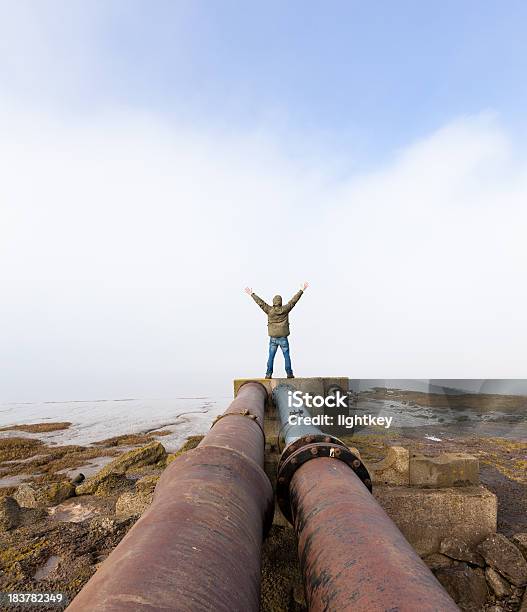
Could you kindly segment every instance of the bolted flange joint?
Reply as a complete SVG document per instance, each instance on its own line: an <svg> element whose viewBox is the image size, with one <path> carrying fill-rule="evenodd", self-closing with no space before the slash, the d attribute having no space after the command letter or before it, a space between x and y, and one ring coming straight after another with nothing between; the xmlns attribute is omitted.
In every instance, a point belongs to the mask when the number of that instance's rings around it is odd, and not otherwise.
<svg viewBox="0 0 527 612"><path fill-rule="evenodd" d="M286 519L293 525L289 491L291 481L296 470L309 460L325 457L333 458L344 462L351 468L371 493L372 489L371 479L367 469L359 458L349 450L347 446L337 438L324 434L313 436L305 436L296 440L285 449L278 464L276 490L279 507Z"/></svg>

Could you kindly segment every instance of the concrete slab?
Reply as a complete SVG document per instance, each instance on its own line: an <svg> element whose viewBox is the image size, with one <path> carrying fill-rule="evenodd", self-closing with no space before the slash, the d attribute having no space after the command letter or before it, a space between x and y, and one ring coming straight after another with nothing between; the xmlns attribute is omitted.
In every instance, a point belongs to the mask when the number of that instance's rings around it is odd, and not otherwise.
<svg viewBox="0 0 527 612"><path fill-rule="evenodd" d="M479 463L477 458L471 455L463 453L445 453L436 457L430 457L418 454L414 454L410 457L409 470L409 481L411 486L430 487L449 487L456 486L475 485L479 484Z"/></svg>
<svg viewBox="0 0 527 612"><path fill-rule="evenodd" d="M394 446L388 448L387 456L382 460L378 462L365 464L368 470L373 484L388 485L410 485L410 455L409 450L402 447Z"/></svg>
<svg viewBox="0 0 527 612"><path fill-rule="evenodd" d="M452 487L437 489L432 488L426 489L402 486L376 486L374 490L374 496L399 528L405 537L421 556L439 552L441 540L445 538L458 538L464 541L470 546L474 546L491 534L496 533L497 523L497 497L483 486Z"/></svg>
<svg viewBox="0 0 527 612"><path fill-rule="evenodd" d="M282 378L274 378L270 379L260 378L242 378L233 380L234 394L235 398L239 389L244 383L251 381L259 382L267 388L269 393L278 385L284 383L291 384L297 390L313 394L327 395L334 387L338 386L346 393L349 388L349 377L310 377L306 378L296 377L292 379Z"/></svg>

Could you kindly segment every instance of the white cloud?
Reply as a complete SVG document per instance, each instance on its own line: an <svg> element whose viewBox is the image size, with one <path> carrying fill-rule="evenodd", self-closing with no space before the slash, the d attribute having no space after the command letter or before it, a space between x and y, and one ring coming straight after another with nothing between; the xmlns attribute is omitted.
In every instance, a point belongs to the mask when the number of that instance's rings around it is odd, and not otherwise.
<svg viewBox="0 0 527 612"><path fill-rule="evenodd" d="M335 180L330 159L306 162L289 158L273 133L230 134L178 125L146 114L130 111L68 121L4 106L0 110L0 167L0 279L2 284L0 362L0 386L4 399L46 399L168 395L228 391L231 377L262 375L266 357L265 317L241 290L248 283L266 299L278 291L288 298L305 278L313 285L292 314L292 354L297 375L348 375L353 377L494 378L523 375L523 348L526 344L524 263L527 183L524 160L513 149L496 119L487 115L460 119L401 151L392 163L374 173Z"/></svg>

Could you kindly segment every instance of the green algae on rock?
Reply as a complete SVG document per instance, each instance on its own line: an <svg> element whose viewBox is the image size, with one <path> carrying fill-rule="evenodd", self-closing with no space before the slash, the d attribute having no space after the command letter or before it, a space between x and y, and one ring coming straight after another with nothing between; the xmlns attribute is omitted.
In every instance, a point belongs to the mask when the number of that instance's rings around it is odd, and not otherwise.
<svg viewBox="0 0 527 612"><path fill-rule="evenodd" d="M104 480L108 478L111 473L124 475L128 469L147 465L157 463L166 458L166 451L162 444L158 442L153 442L140 448L131 450L119 456L96 474L85 482L76 487L76 491L77 495L93 494Z"/></svg>
<svg viewBox="0 0 527 612"><path fill-rule="evenodd" d="M20 506L27 508L36 508L59 504L63 501L75 495L75 486L67 481L63 481L42 485L38 485L23 483L19 486L14 496Z"/></svg>

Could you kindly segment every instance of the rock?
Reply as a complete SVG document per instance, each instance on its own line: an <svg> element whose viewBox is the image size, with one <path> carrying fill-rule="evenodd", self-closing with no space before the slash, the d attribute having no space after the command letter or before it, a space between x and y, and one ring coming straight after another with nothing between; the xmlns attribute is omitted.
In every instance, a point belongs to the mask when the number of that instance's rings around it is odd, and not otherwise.
<svg viewBox="0 0 527 612"><path fill-rule="evenodd" d="M115 509L117 516L124 517L136 515L141 515L150 506L153 497L153 493L139 492L136 493L132 492L124 492L117 500Z"/></svg>
<svg viewBox="0 0 527 612"><path fill-rule="evenodd" d="M507 596L511 594L511 586L500 574L490 567L487 567L485 571L485 576L488 584L493 592L497 598L502 598Z"/></svg>
<svg viewBox="0 0 527 612"><path fill-rule="evenodd" d="M75 486L69 482L63 481L44 485L38 485L25 483L20 485L13 496L22 508L44 508L48 506L56 506L75 494Z"/></svg>
<svg viewBox="0 0 527 612"><path fill-rule="evenodd" d="M448 538L442 540L440 544L440 552L449 557L460 561L464 561L477 566L484 567L485 563L483 557L470 549L466 542L458 538Z"/></svg>
<svg viewBox="0 0 527 612"><path fill-rule="evenodd" d="M381 461L374 463L369 463L367 467L371 477L373 484L395 485L408 485L410 481L409 474L409 450L402 447L393 446L388 449L387 456Z"/></svg>
<svg viewBox="0 0 527 612"><path fill-rule="evenodd" d="M520 551L527 560L527 533L519 533L514 535L511 539L513 543Z"/></svg>
<svg viewBox="0 0 527 612"><path fill-rule="evenodd" d="M118 524L116 520L106 516L98 516L90 521L90 526L89 528L91 532L97 532L103 534L113 533L117 528Z"/></svg>
<svg viewBox="0 0 527 612"><path fill-rule="evenodd" d="M423 558L423 560L428 567L433 571L444 568L453 566L457 564L455 560L449 557L439 553L433 553Z"/></svg>
<svg viewBox="0 0 527 612"><path fill-rule="evenodd" d="M23 483L17 489L13 496L21 507L32 508L38 507L37 496L37 490L33 485L29 484Z"/></svg>
<svg viewBox="0 0 527 612"><path fill-rule="evenodd" d="M47 521L49 515L46 508L21 508L21 519L20 526L25 526L34 527L37 522L43 521Z"/></svg>
<svg viewBox="0 0 527 612"><path fill-rule="evenodd" d="M13 496L21 507L30 508L40 508L59 504L75 494L75 486L71 483L63 480L62 482L52 483L40 486L26 483L21 484Z"/></svg>
<svg viewBox="0 0 527 612"><path fill-rule="evenodd" d="M92 494L96 491L99 485L113 473L122 475L130 469L156 463L166 458L166 451L161 443L156 441L138 449L134 449L122 454L104 467L96 474L81 484L76 489L77 495Z"/></svg>
<svg viewBox="0 0 527 612"><path fill-rule="evenodd" d="M453 567L440 569L435 572L436 577L453 599L462 609L473 610L477 610L482 607L487 598L488 592L486 581L483 571L479 568L475 569L470 568L467 564L463 563Z"/></svg>
<svg viewBox="0 0 527 612"><path fill-rule="evenodd" d="M525 590L520 608L519 607L519 612L527 612L527 589L525 589Z"/></svg>
<svg viewBox="0 0 527 612"><path fill-rule="evenodd" d="M159 479L160 475L149 475L151 476L146 476L138 480L135 485L136 491L140 492L149 493L153 493Z"/></svg>
<svg viewBox="0 0 527 612"><path fill-rule="evenodd" d="M21 523L21 510L17 501L11 496L6 496L1 498L0 499L0 532L7 531L16 527Z"/></svg>
<svg viewBox="0 0 527 612"><path fill-rule="evenodd" d="M97 496L104 497L124 492L133 489L134 485L134 481L121 474L110 473L97 487L94 493Z"/></svg>
<svg viewBox="0 0 527 612"><path fill-rule="evenodd" d="M488 565L497 571L515 586L522 587L527 584L527 562L518 548L503 535L497 533L488 537L478 545L477 550L484 558Z"/></svg>
<svg viewBox="0 0 527 612"><path fill-rule="evenodd" d="M47 500L46 505L56 505L75 495L75 487L72 483L65 481L56 483L52 483L43 488L41 494L43 500Z"/></svg>

